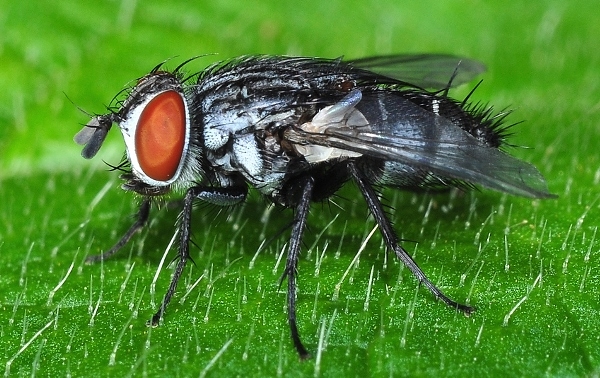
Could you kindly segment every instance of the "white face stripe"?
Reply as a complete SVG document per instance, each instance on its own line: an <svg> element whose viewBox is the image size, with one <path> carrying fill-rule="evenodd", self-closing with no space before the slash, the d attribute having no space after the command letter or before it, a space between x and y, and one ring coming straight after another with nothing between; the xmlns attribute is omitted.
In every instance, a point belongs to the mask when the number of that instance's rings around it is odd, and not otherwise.
<svg viewBox="0 0 600 378"><path fill-rule="evenodd" d="M158 181L148 176L142 169L138 159L135 143L135 137L140 117L148 104L155 98L161 94L173 90L169 90L155 93L146 97L144 101L128 112L127 118L119 124L126 146L127 154L133 172L135 176L145 183L152 186L167 186L172 184L179 179L185 164L190 145L190 120L188 104L184 95L180 92L176 91L182 99L185 110L185 137L183 149L180 161L175 174L168 181Z"/></svg>

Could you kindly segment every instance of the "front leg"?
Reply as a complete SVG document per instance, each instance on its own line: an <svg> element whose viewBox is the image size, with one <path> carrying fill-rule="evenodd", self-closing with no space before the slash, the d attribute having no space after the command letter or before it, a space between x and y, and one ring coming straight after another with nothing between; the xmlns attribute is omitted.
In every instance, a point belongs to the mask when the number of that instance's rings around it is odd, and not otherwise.
<svg viewBox="0 0 600 378"><path fill-rule="evenodd" d="M211 203L223 206L233 205L244 201L247 195L247 187L241 187L215 188L211 187L197 186L188 189L184 198L184 204L179 223L179 228L180 236L179 243L178 262L172 277L171 282L158 311L153 316L149 323L152 326L158 326L167 306L171 300L175 292L179 280L189 258L189 245L191 234L191 214L194 200L201 199Z"/></svg>
<svg viewBox="0 0 600 378"><path fill-rule="evenodd" d="M144 197L141 204L138 212L136 216L136 220L129 229L112 248L102 254L89 256L86 259L86 263L92 263L103 260L106 260L127 244L134 234L141 230L146 224L149 217L151 202L150 197Z"/></svg>

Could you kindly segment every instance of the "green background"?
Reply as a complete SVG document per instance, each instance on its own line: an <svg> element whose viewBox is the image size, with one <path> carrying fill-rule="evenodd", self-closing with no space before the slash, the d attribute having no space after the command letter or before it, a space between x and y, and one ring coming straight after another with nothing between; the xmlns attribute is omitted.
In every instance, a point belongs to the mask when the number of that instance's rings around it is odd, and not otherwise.
<svg viewBox="0 0 600 378"><path fill-rule="evenodd" d="M10 376L457 376L591 376L600 374L600 235L595 235L600 219L600 142L600 26L596 1L348 1L266 1L256 4L228 0L193 6L183 1L143 1L51 2L2 0L0 10L0 363ZM114 95L166 58L171 68L191 56L218 53L192 62L186 68L195 71L216 60L244 54L263 53L356 58L375 54L445 52L481 60L489 67L473 99L515 109L508 122L525 121L514 128L510 143L530 148L508 148L511 153L538 166L559 200L533 201L490 191L430 195L386 191L395 225L423 270L449 295L479 308L469 319L436 302L392 256L386 257L380 236L375 232L355 263L351 263L374 225L354 185L345 187L332 205L314 205L299 268L299 329L314 358L300 363L291 343L285 313L285 290L278 287L286 236L279 237L257 254L260 245L291 219L291 212L270 208L254 193L246 205L229 212L201 205L194 214L194 255L161 327L148 329L144 322L154 313L171 277L172 250L154 283L154 278L173 231L179 207L171 205L153 213L151 225L114 258L101 264L84 265L84 258L110 247L127 228L137 207L135 197L120 190L118 176L102 162L119 163L124 147L119 133L114 131L93 161L85 161L71 138L93 113L102 113ZM451 94L461 99L475 83L454 90Z"/></svg>

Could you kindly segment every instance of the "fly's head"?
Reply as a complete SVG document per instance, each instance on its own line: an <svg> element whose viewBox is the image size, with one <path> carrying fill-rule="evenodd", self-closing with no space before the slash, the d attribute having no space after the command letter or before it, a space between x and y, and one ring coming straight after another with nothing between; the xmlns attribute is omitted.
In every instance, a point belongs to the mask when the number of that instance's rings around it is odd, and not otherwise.
<svg viewBox="0 0 600 378"><path fill-rule="evenodd" d="M113 123L118 124L125 142L128 164L131 170L122 176L126 181L122 188L146 195L160 195L169 192L172 187L187 187L201 174L199 163L200 147L194 142L198 140L191 127L189 106L181 79L177 73L154 71L142 78L130 92L117 111L94 117L73 139L79 144L84 145L82 156L89 159L96 155Z"/></svg>

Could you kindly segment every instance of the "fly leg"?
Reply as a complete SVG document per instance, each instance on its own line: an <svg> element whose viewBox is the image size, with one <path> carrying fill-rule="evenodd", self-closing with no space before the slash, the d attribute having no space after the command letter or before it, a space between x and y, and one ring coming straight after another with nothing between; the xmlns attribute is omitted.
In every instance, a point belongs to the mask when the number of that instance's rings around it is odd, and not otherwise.
<svg viewBox="0 0 600 378"><path fill-rule="evenodd" d="M448 297L428 279L424 272L419 267L406 250L399 245L397 236L391 225L391 223L387 217L377 196L375 191L353 161L349 165L349 171L357 184L365 199L371 212L379 226L381 232L387 246L394 251L398 259L402 261L410 270L420 283L424 284L433 294L437 298L441 300L449 306L468 315L475 311L473 307L459 303Z"/></svg>
<svg viewBox="0 0 600 378"><path fill-rule="evenodd" d="M150 207L151 202L149 197L144 197L141 204L138 212L136 216L136 220L129 229L112 248L107 251L103 252L102 254L89 256L85 259L87 263L92 263L108 259L129 242L133 235L142 229L146 224L149 217Z"/></svg>
<svg viewBox="0 0 600 378"><path fill-rule="evenodd" d="M302 183L299 201L296 206L291 235L289 244L285 271L283 277L287 276L288 285L287 296L288 318L291 333L291 337L295 347L301 359L305 359L309 357L309 353L302 343L298 330L296 319L296 284L297 268L302 236L306 225L306 221L310 205L314 185L314 181L312 177L306 177Z"/></svg>
<svg viewBox="0 0 600 378"><path fill-rule="evenodd" d="M158 311L153 316L147 324L154 327L159 325L160 320L163 316L167 306L171 300L176 290L178 282L190 257L189 250L189 245L191 234L191 215L194 201L198 198L216 204L223 206L232 205L242 202L246 197L247 193L247 187L230 187L224 188L202 187L193 187L188 189L184 198L183 210L180 215L179 224L180 237L179 242L178 260L169 286Z"/></svg>

